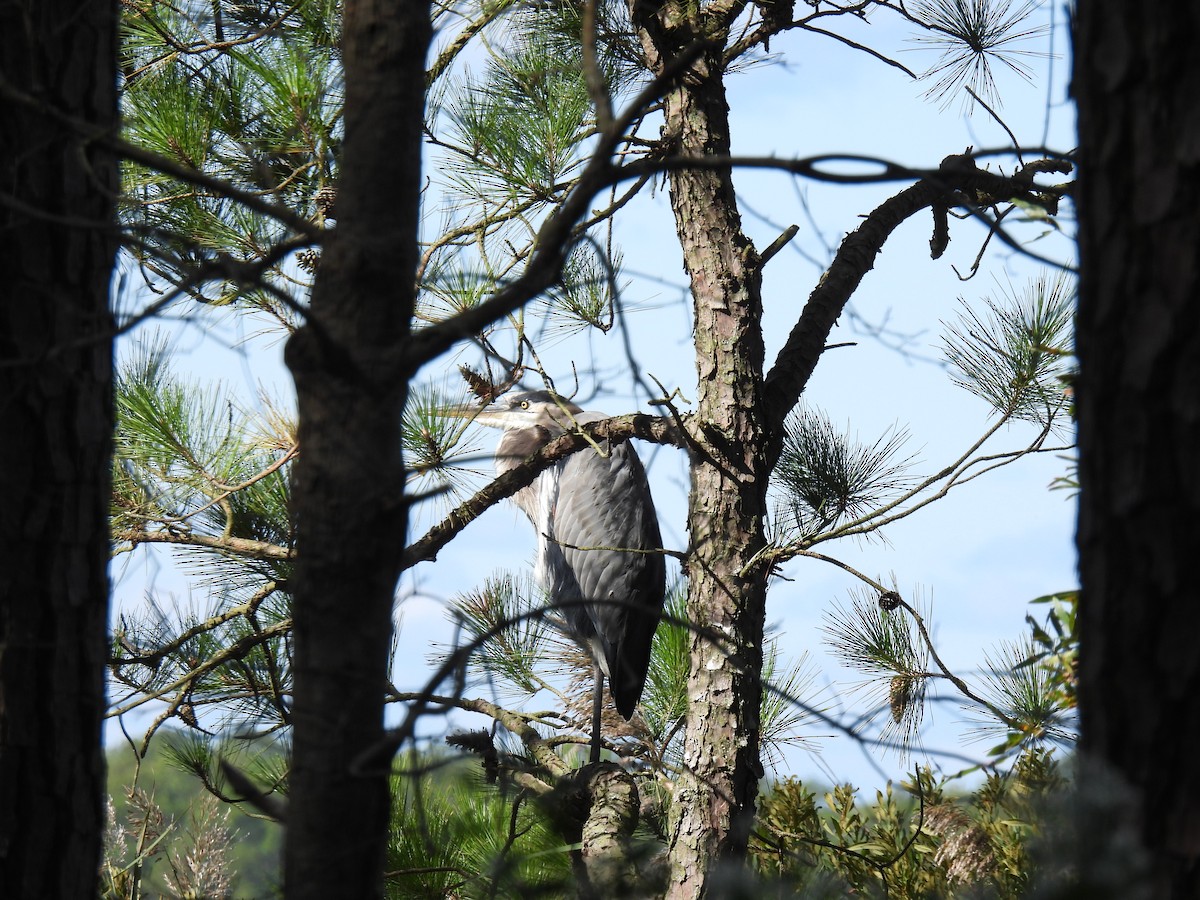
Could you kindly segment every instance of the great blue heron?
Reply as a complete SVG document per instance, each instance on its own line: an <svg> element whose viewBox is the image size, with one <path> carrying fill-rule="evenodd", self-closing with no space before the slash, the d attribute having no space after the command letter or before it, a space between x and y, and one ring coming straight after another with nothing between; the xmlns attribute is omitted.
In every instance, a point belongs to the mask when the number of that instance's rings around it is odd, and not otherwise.
<svg viewBox="0 0 1200 900"><path fill-rule="evenodd" d="M605 676L616 708L626 720L631 718L645 686L653 636L660 617L665 593L665 569L658 521L643 466L629 442L599 452L588 447L556 462L513 498L530 519L538 535L535 574L572 637L591 652L594 681L591 762L600 760L600 726ZM486 425L504 429L496 450L496 470L503 475L551 440L580 424L607 418L603 413L589 412L548 391L513 393L486 407L456 411Z"/></svg>

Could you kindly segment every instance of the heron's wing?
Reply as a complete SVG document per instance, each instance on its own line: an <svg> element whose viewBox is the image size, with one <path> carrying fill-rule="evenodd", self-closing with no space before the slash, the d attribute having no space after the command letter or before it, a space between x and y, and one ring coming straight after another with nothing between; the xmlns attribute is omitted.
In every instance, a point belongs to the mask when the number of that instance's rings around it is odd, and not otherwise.
<svg viewBox="0 0 1200 900"><path fill-rule="evenodd" d="M582 604L583 594L565 549L556 537L555 517L560 498L560 484L565 463L559 461L541 474L532 486L534 490L519 492L516 499L523 499L538 536L538 552L536 557L535 578L546 592L552 603L559 604L558 611L575 637L586 644L594 638L591 623Z"/></svg>
<svg viewBox="0 0 1200 900"><path fill-rule="evenodd" d="M626 548L652 550L661 548L661 537L645 473L637 454L629 444L622 444L603 456L588 448L565 459L559 480L550 545L556 542L567 568L574 574L580 600L587 601L581 610L564 607L563 614L584 639L594 639L618 710L629 719L644 687L653 635L660 616L665 590L665 567L661 554L631 552ZM569 598L551 593L562 601Z"/></svg>

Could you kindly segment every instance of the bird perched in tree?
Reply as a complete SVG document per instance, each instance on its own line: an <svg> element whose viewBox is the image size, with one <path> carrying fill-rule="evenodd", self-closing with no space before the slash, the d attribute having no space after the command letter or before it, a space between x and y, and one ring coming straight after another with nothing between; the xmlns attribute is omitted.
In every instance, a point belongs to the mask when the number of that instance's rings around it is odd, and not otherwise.
<svg viewBox="0 0 1200 900"><path fill-rule="evenodd" d="M661 614L665 592L665 570L658 522L643 465L629 442L614 446L587 447L551 465L512 498L530 519L538 536L535 575L570 635L592 654L594 683L591 762L599 761L603 686L606 676L616 709L627 720L631 718L645 686L653 636ZM560 396L544 391L514 393L483 408L459 408L455 414L472 416L477 422L504 430L495 453L497 473L510 471L554 438L583 424L607 418L603 413L585 411Z"/></svg>

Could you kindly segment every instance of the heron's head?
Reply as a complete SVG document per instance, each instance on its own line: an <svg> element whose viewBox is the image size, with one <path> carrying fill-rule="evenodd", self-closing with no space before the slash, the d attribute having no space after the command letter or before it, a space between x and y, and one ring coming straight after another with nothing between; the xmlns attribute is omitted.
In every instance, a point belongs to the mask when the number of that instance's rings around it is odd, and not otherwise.
<svg viewBox="0 0 1200 900"><path fill-rule="evenodd" d="M472 419L477 423L509 431L535 427L569 429L572 416L584 412L581 408L560 396L544 390L509 394L484 407L470 406L459 406L446 411L448 415Z"/></svg>

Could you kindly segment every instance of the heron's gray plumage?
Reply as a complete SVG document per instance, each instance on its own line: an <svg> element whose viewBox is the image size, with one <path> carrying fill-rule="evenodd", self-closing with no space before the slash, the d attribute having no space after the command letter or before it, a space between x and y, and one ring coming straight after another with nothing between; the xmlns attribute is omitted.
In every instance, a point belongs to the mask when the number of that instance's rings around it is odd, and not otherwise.
<svg viewBox="0 0 1200 900"><path fill-rule="evenodd" d="M644 689L653 637L661 612L665 590L665 565L660 552L662 543L645 471L636 452L628 442L614 447L601 443L602 453L587 447L557 462L513 497L538 531L537 576L574 637L587 647L608 680L616 709L629 720ZM496 453L497 471L507 472L567 429L606 417L578 407L545 391L510 394L479 417L482 422L505 428Z"/></svg>

